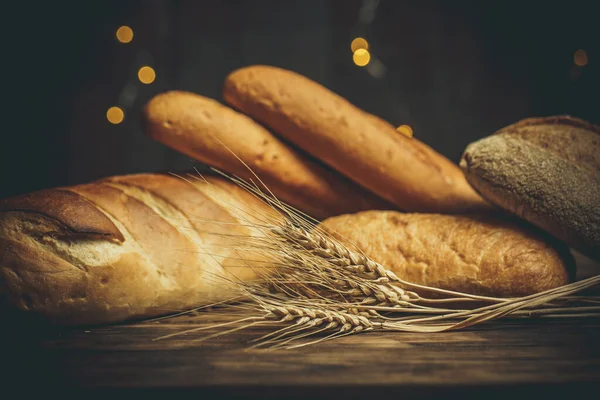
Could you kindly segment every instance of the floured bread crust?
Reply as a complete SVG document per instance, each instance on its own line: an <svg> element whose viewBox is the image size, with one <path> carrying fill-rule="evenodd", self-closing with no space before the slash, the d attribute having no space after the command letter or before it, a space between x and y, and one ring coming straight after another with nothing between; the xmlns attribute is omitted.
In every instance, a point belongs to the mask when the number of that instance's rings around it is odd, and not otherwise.
<svg viewBox="0 0 600 400"><path fill-rule="evenodd" d="M461 165L471 185L489 201L544 229L590 257L600 259L600 128L584 121L566 116L528 119L502 129L493 135L470 144L463 155Z"/></svg>

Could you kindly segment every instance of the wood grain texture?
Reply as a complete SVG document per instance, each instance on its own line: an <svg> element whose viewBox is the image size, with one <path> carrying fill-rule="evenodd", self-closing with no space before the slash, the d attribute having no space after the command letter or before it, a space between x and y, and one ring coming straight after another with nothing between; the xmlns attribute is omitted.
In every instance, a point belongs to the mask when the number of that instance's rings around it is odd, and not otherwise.
<svg viewBox="0 0 600 400"><path fill-rule="evenodd" d="M157 396L166 390L212 397L265 397L272 396L326 398L336 394L349 398L380 395L409 395L415 397L446 396L477 397L490 390L519 398L529 393L551 397L600 388L600 343L597 338L600 323L598 319L559 321L542 320L488 325L472 330L438 334L372 333L357 335L305 348L285 351L245 350L246 343L265 331L249 330L201 342L193 342L207 333L199 333L157 341L152 339L169 333L230 319L227 314L212 311L193 316L182 316L165 320L99 328L52 331L29 330L25 333L13 331L11 340L2 340L5 365L11 365L9 373L3 375L6 383L34 382L41 385L96 394L109 392L140 393Z"/></svg>
<svg viewBox="0 0 600 400"><path fill-rule="evenodd" d="M465 331L429 334L397 333L369 333L341 339L302 349L283 351L246 351L246 343L265 331L249 330L203 342L192 342L203 335L199 333L154 342L157 337L186 329L205 326L229 319L229 315L214 310L193 316L182 316L164 320L103 327L53 330L0 313L5 329L0 329L0 353L2 357L0 384L5 392L14 386L23 397L28 391L51 390L61 392L61 398L106 399L114 395L118 398L170 399L173 394L188 398L204 398L369 399L413 398L476 399L567 399L590 398L589 394L600 391L600 319L504 321ZM600 273L600 264L576 253L579 279Z"/></svg>

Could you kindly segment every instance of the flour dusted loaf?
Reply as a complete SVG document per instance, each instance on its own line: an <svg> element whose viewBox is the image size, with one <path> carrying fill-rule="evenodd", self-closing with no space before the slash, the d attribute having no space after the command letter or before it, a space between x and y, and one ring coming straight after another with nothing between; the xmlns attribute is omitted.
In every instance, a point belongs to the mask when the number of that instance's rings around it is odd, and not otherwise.
<svg viewBox="0 0 600 400"><path fill-rule="evenodd" d="M525 226L520 222L489 216L469 216L430 214L407 214L390 211L368 211L330 218L322 222L320 226L348 245L357 248L392 271L401 278L414 283L474 294L503 297L524 296L567 284L574 276L574 261L566 246L531 227Z"/></svg>
<svg viewBox="0 0 600 400"><path fill-rule="evenodd" d="M286 144L252 119L213 100L193 93L178 91L171 91L154 96L145 107L143 120L146 134L154 139L206 164L247 180L257 181L254 172L276 197L316 218L322 219L329 216L371 209L393 209L393 206L303 153Z"/></svg>
<svg viewBox="0 0 600 400"><path fill-rule="evenodd" d="M346 176L405 211L457 213L467 211L491 209L489 205L469 186L459 168L443 156L416 139L399 134L390 124L356 107L343 98L310 79L290 71L268 66L250 66L233 71L226 79L223 90L224 99L230 104L273 130L277 134L306 151Z"/></svg>
<svg viewBox="0 0 600 400"><path fill-rule="evenodd" d="M270 209L260 201L230 182L218 177L207 177L207 181L192 184L174 176L158 174L141 174L108 178L88 184L40 191L0 201L0 296L13 307L56 323L68 325L109 323L166 314L229 298L234 293L228 283L232 279L252 279L255 273L232 257L234 246L228 244L227 234L260 234L236 223L271 213Z"/></svg>
<svg viewBox="0 0 600 400"><path fill-rule="evenodd" d="M488 201L523 218L558 237L590 257L600 260L600 128L585 121L567 116L526 119L502 129L495 134L470 144L465 151L460 164L472 186Z"/></svg>

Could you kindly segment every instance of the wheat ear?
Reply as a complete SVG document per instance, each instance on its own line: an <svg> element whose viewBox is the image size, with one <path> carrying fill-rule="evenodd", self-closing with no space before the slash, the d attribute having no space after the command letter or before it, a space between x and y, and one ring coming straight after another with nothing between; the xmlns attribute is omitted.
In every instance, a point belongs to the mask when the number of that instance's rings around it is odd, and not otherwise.
<svg viewBox="0 0 600 400"><path fill-rule="evenodd" d="M257 236L237 236L231 238L236 248L243 249L238 259L249 267L256 269L261 279L253 282L229 281L236 285L254 315L246 313L240 320L214 326L218 328L239 324L235 328L205 337L207 338L259 325L264 325L278 328L256 340L253 347L292 348L316 343L352 334L377 330L401 332L437 332L465 328L488 321L509 317L521 318L534 316L553 317L566 317L597 316L600 309L598 297L576 296L578 292L600 284L599 276L529 296L506 299L468 294L416 284L404 280L360 251L337 241L333 236L319 228L313 220L283 203L265 194L256 186L234 178L235 182L270 205L283 218L274 218L266 215L258 222L239 211L243 223L254 226L261 234ZM472 302L490 304L476 309L450 309L440 306L448 302ZM444 298L431 299L424 297L422 293L431 293ZM295 343L312 336L318 337L314 341ZM212 327L203 327L186 331L204 330ZM256 260L249 256L259 255Z"/></svg>
<svg viewBox="0 0 600 400"><path fill-rule="evenodd" d="M272 228L273 234L292 244L292 246L306 250L323 259L327 259L333 265L340 267L350 276L357 277L381 284L380 288L387 288L379 299L383 302L390 299L386 295L391 295L392 300L398 298L406 302L436 301L432 299L424 299L418 294L403 288L412 288L430 292L445 296L444 303L452 300L461 301L467 299L497 303L505 299L468 294L416 284L400 279L395 273L361 253L351 250L325 233L318 230L310 231L302 227L296 226L285 220L280 227Z"/></svg>

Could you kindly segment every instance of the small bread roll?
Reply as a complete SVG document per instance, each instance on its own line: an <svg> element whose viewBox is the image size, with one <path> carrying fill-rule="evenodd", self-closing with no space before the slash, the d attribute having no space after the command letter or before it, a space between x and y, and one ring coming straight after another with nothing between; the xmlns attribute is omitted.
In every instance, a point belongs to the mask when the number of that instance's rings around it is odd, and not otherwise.
<svg viewBox="0 0 600 400"><path fill-rule="evenodd" d="M527 119L502 129L493 135L470 144L465 151L460 164L470 184L488 201L515 214L561 239L590 257L600 260L600 128L585 121L567 116Z"/></svg>
<svg viewBox="0 0 600 400"><path fill-rule="evenodd" d="M355 246L371 258L391 270L402 279L418 284L474 294L499 297L512 297L529 295L569 283L574 276L575 268L573 258L565 245L557 241L552 241L539 231L521 225L517 222L490 216L468 216L429 214L404 214L392 211L369 211L329 218L319 225L349 246Z"/></svg>

